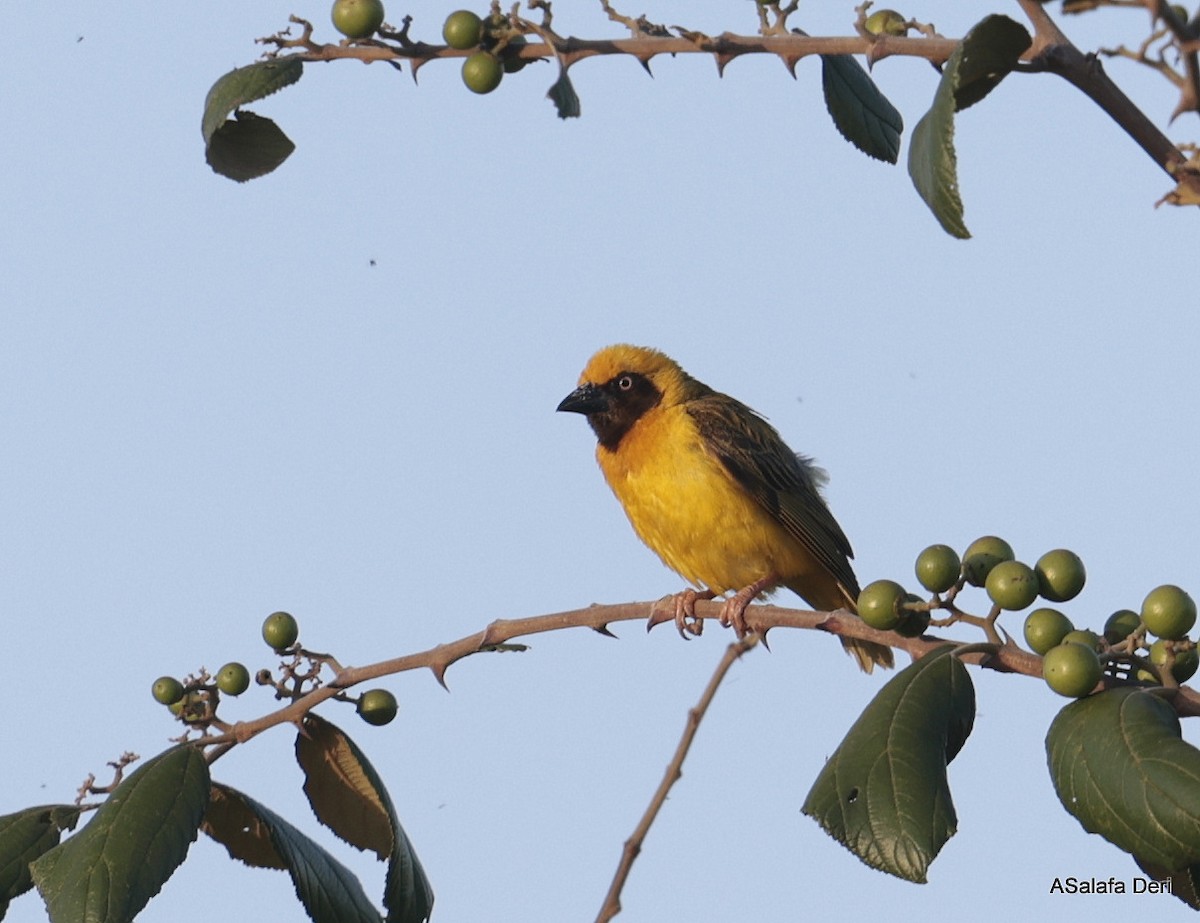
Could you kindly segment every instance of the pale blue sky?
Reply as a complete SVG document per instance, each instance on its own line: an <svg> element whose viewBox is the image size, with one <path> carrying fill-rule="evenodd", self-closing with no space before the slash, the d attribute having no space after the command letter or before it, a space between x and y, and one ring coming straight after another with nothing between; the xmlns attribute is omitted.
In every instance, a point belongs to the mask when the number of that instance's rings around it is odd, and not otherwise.
<svg viewBox="0 0 1200 923"><path fill-rule="evenodd" d="M151 756L178 730L148 695L153 678L239 658L253 669L274 664L257 633L269 611L292 610L309 645L357 665L472 634L492 619L663 596L683 584L637 541L595 467L587 425L553 410L595 348L618 340L662 347L701 379L764 412L791 443L831 471L830 504L855 546L858 576L906 579L921 547L998 532L1027 560L1063 544L1084 556L1090 583L1067 612L1091 628L1165 581L1198 590L1196 213L1151 207L1170 183L1112 123L1060 79L1016 76L958 121L958 148L970 243L947 238L918 200L904 170L868 161L840 139L824 114L817 61L802 61L794 83L776 60L736 60L721 81L706 58L656 60L651 81L632 60L586 61L573 70L584 118L563 124L543 97L553 70L532 65L485 99L467 93L452 62L427 65L418 86L386 66L311 65L300 84L251 108L278 121L299 149L275 175L239 186L205 166L199 124L206 89L295 13L311 17L328 40L327 5L133 2L115 8L68 2L53 17L6 3L0 243L0 613L8 673L0 726L1 813L72 797L81 780L127 749ZM1036 681L973 671L980 705L974 733L950 771L961 826L920 888L867 869L798 812L810 783L882 678L861 676L831 638L784 632L733 670L628 883L621 921L987 916L1183 915L1170 898L1062 898L1047 894L1054 875L1131 878L1135 865L1059 809L1044 766L1043 737L1062 700ZM402 712L387 729L368 729L346 708L321 712L350 731L378 766L437 892L437 923L589 920L725 641L715 627L694 643L626 624L615 642L584 631L534 638L529 654L473 658L451 669L449 696L425 673L390 679ZM141 919L302 919L285 874L243 870L205 837ZM220 761L214 774L294 819L380 888L381 872L306 819L288 732L278 730ZM623 9L710 32L756 28L745 0L696 0ZM932 98L937 77L925 62L887 60L875 75L912 127ZM1083 46L1139 36L1139 12L1064 22ZM1110 68L1157 120L1175 105L1157 81L1120 62ZM562 32L619 37L593 3L559 4ZM796 23L815 35L846 32L852 5L810 4ZM1015 3L945 5L936 25L955 36L993 9L1020 17ZM416 34L434 40L449 6L416 0L408 6ZM272 706L254 690L228 706L229 719L254 717ZM7 919L44 920L37 897L23 897ZM1180 119L1177 137L1196 139L1195 117Z"/></svg>

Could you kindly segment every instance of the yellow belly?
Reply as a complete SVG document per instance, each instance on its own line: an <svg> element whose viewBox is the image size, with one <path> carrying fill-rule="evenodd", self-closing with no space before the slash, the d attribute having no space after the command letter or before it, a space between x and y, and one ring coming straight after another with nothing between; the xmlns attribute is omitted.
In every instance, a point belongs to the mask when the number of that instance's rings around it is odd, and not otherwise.
<svg viewBox="0 0 1200 923"><path fill-rule="evenodd" d="M615 453L599 448L598 459L608 483L622 504L637 534L665 563L691 583L721 593L742 588L773 574L781 584L796 585L811 581L826 582L807 550L731 478L718 459L706 451L685 410L652 411L629 432Z"/></svg>

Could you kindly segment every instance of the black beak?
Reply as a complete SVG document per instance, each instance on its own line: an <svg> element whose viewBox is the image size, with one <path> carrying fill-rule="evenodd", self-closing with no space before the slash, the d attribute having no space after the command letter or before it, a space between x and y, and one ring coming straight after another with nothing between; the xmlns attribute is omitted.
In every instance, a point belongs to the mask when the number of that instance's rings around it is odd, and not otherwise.
<svg viewBox="0 0 1200 923"><path fill-rule="evenodd" d="M573 412L588 415L608 409L609 401L607 394L595 385L589 383L581 386L565 397L555 409L560 412Z"/></svg>

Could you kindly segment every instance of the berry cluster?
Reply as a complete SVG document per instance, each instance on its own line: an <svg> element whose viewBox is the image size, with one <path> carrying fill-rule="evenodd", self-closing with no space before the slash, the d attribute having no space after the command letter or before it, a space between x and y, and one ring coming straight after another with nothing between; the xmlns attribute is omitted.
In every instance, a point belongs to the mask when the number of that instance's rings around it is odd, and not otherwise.
<svg viewBox="0 0 1200 923"><path fill-rule="evenodd" d="M1051 603L1064 603L1077 597L1086 582L1086 572L1080 557L1068 549L1055 549L1041 556L1033 567L1017 560L1009 543L995 536L985 536L971 543L961 557L947 544L930 545L918 555L914 569L919 583L934 596L924 601L893 580L876 580L863 589L858 600L859 616L872 627L911 637L923 634L930 624L940 627L962 622L982 627L991 640L1000 641L996 625L1001 612L1026 610L1039 598ZM1108 617L1101 634L1085 629L1077 630L1071 620L1057 608L1041 606L1028 613L1022 631L1030 649L1043 657L1043 675L1050 688L1067 697L1082 697L1095 690L1104 673L1171 687L1190 679L1200 665L1200 653L1188 634L1197 620L1197 606L1190 596L1176 585L1159 585L1146 596L1139 611L1120 609ZM983 588L993 605L986 618L969 614L958 606L957 596L966 585ZM934 610L946 610L947 618L931 619Z"/></svg>
<svg viewBox="0 0 1200 923"><path fill-rule="evenodd" d="M204 730L212 726L223 728L225 724L215 715L221 694L239 696L250 687L250 672L241 662L229 662L212 676L204 669L182 681L171 676L160 676L152 685L152 694L155 700L168 707L177 718L191 728ZM255 678L259 685L274 687L277 698L299 699L319 685L318 678L321 665L332 660L326 656L308 653L298 646L299 628L297 620L289 613L280 611L269 615L263 622L261 632L263 640L276 654L293 656L293 663L283 665L282 679L276 680L269 670L260 670ZM339 694L336 698L355 702L357 714L367 723L378 726L390 723L398 712L398 702L390 691L381 688L367 691L355 699ZM300 667L303 660L309 661L307 668Z"/></svg>

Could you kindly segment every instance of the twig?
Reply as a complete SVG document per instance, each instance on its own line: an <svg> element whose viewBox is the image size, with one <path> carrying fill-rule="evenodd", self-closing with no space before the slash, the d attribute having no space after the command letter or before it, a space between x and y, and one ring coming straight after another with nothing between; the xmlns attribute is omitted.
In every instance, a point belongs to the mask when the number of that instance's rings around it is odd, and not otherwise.
<svg viewBox="0 0 1200 923"><path fill-rule="evenodd" d="M597 923L605 923L621 912L620 894L649 830L666 800L672 785L682 777L682 767L700 725L720 685L733 663L758 642L758 635L749 634L744 638L729 645L717 666L698 702L688 713L684 731L675 752L651 801L631 836L626 840L617 869L597 918Z"/></svg>
<svg viewBox="0 0 1200 923"><path fill-rule="evenodd" d="M1111 118L1166 172L1179 182L1179 190L1200 198L1200 177L1182 170L1187 161L1182 153L1106 74L1099 60L1093 55L1086 55L1070 42L1053 21L1039 0L1016 0L1035 28L1034 43L1027 55L1029 65L1026 70L1053 73L1063 78L1085 94Z"/></svg>

